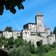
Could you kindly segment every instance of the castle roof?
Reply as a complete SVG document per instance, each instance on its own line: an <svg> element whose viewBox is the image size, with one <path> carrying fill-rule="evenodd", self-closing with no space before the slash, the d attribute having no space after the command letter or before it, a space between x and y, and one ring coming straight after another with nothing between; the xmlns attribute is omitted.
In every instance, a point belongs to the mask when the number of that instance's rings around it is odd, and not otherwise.
<svg viewBox="0 0 56 56"><path fill-rule="evenodd" d="M27 23L26 25L30 24L34 24L35 26L35 23Z"/></svg>
<svg viewBox="0 0 56 56"><path fill-rule="evenodd" d="M36 23L35 23L28 23L23 26L24 29L28 27L29 24L32 25L36 25Z"/></svg>

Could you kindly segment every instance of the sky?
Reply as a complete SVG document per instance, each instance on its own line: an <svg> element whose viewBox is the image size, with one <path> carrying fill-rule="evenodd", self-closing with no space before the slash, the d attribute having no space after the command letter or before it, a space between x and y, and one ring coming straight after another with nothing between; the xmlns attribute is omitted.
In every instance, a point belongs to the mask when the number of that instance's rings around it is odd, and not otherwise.
<svg viewBox="0 0 56 56"><path fill-rule="evenodd" d="M3 15L0 15L0 30L4 30L6 28L4 27L10 26L15 30L22 30L23 29L23 25L30 22L35 23L35 17L39 11L40 12L44 15L44 25L48 27L50 27L51 30L53 31L53 30L56 25L56 0L25 0L25 2L23 2L24 8L23 10L19 10L17 9L19 8L15 7L17 12L14 14L13 14L9 11L5 9L4 8L4 12Z"/></svg>

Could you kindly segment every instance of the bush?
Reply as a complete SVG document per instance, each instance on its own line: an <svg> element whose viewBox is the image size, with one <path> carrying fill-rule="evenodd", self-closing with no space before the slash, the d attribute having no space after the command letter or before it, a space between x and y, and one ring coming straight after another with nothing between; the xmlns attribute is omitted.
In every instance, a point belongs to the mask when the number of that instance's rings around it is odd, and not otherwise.
<svg viewBox="0 0 56 56"><path fill-rule="evenodd" d="M31 41L29 41L26 46L28 48L29 52L31 52L33 55L35 52L35 48L34 44L31 43Z"/></svg>
<svg viewBox="0 0 56 56"><path fill-rule="evenodd" d="M38 56L45 56L45 50L43 46L44 45L41 45L38 50L38 54L37 52Z"/></svg>
<svg viewBox="0 0 56 56"><path fill-rule="evenodd" d="M56 42L54 42L52 46L54 49L56 46Z"/></svg>
<svg viewBox="0 0 56 56"><path fill-rule="evenodd" d="M35 50L35 54L37 54L39 49L39 47L36 47Z"/></svg>
<svg viewBox="0 0 56 56"><path fill-rule="evenodd" d="M31 56L31 54L27 48L27 47L23 45L24 46L19 46L18 48L14 48L10 51L9 56Z"/></svg>
<svg viewBox="0 0 56 56"><path fill-rule="evenodd" d="M52 48L48 45L44 45L44 47L43 47L45 51L46 52L47 52Z"/></svg>

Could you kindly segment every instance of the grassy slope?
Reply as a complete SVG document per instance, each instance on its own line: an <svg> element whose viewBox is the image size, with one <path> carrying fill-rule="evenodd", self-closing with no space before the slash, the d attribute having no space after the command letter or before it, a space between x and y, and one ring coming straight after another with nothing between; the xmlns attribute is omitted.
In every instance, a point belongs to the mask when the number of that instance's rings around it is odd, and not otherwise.
<svg viewBox="0 0 56 56"><path fill-rule="evenodd" d="M56 49L54 50L52 50L47 53L46 56L56 56Z"/></svg>
<svg viewBox="0 0 56 56"><path fill-rule="evenodd" d="M50 50L47 54L46 52L46 56L56 56L56 49L52 50ZM39 56L36 54L32 54L32 56Z"/></svg>

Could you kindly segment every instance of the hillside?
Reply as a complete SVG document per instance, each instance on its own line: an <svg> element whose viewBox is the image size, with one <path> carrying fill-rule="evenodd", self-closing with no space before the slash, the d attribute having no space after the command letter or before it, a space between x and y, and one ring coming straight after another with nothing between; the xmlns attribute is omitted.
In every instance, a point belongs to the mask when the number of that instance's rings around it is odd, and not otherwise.
<svg viewBox="0 0 56 56"><path fill-rule="evenodd" d="M51 50L45 55L48 56L56 56L56 49L52 50Z"/></svg>

